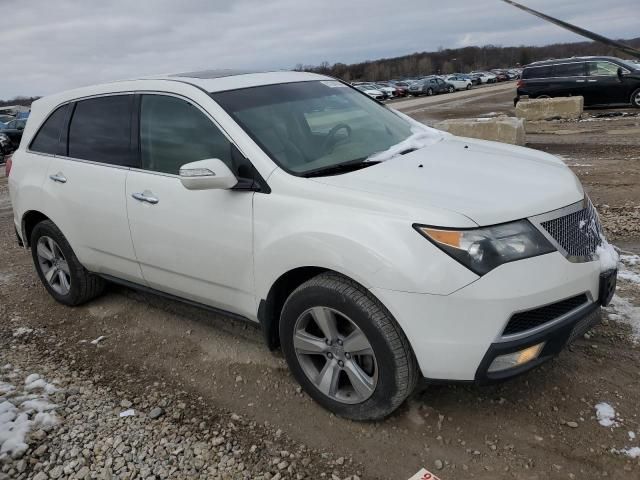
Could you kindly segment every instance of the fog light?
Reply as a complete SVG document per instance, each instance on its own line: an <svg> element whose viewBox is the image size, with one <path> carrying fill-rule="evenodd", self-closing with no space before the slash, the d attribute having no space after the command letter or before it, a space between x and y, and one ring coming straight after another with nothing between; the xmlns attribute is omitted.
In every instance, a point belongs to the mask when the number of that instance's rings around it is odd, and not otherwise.
<svg viewBox="0 0 640 480"><path fill-rule="evenodd" d="M537 358L544 347L544 342L539 344L538 344L519 351L504 355L495 358L489 367L488 372L495 372L519 366L529 362Z"/></svg>

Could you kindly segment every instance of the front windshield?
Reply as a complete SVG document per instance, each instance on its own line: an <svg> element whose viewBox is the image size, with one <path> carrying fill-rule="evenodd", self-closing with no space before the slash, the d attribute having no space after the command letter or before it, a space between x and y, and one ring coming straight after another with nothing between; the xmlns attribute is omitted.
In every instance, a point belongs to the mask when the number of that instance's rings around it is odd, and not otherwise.
<svg viewBox="0 0 640 480"><path fill-rule="evenodd" d="M376 153L384 151L412 136L411 124L375 101L338 81L307 81L303 82L270 85L213 93L212 96L279 166L292 173L302 175L308 172L350 162L366 159Z"/></svg>
<svg viewBox="0 0 640 480"><path fill-rule="evenodd" d="M633 70L640 70L640 64L635 61L631 60L624 60L620 59L620 62L624 64L628 69Z"/></svg>

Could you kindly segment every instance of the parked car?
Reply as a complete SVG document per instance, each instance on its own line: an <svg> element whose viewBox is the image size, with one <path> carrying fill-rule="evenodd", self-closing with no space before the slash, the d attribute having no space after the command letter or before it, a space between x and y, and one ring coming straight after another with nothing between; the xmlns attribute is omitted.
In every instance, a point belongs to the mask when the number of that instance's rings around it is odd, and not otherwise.
<svg viewBox="0 0 640 480"><path fill-rule="evenodd" d="M487 72L473 72L471 73L477 75L480 80L480 83L484 84L488 84L497 83L497 78L494 74Z"/></svg>
<svg viewBox="0 0 640 480"><path fill-rule="evenodd" d="M472 88L472 82L470 79L466 79L461 76L453 75L445 77L445 81L454 86L456 90L468 90Z"/></svg>
<svg viewBox="0 0 640 480"><path fill-rule="evenodd" d="M387 95L383 92L368 84L354 84L354 87L359 90L373 98L377 100L382 101L387 99Z"/></svg>
<svg viewBox="0 0 640 480"><path fill-rule="evenodd" d="M404 97L408 96L409 92L409 82L403 81L391 81L389 83L391 84L395 87L397 91L397 95L400 97Z"/></svg>
<svg viewBox="0 0 640 480"><path fill-rule="evenodd" d="M9 137L3 133L0 132L0 164L4 164L6 156L13 152L14 149L11 141Z"/></svg>
<svg viewBox="0 0 640 480"><path fill-rule="evenodd" d="M15 117L8 115L0 115L0 123L6 124L7 123L15 119Z"/></svg>
<svg viewBox="0 0 640 480"><path fill-rule="evenodd" d="M518 81L516 103L521 96L526 95L532 98L575 96L583 96L585 105L589 106L600 105L631 105L640 109L640 67L632 62L613 57L574 57L572 58L537 62L527 66L522 73L522 78Z"/></svg>
<svg viewBox="0 0 640 480"><path fill-rule="evenodd" d="M390 85L378 82L371 85L378 90L383 92L387 98L392 98L397 96L397 90L394 86L390 86Z"/></svg>
<svg viewBox="0 0 640 480"><path fill-rule="evenodd" d="M412 391L419 377L482 383L503 380L531 369L554 356L597 321L600 305L607 305L615 289L615 261L603 261L615 252L604 242L597 214L574 173L559 159L542 151L448 135L424 126L329 77L305 72L239 73L211 71L111 83L64 92L34 101L22 142L6 168L17 240L31 251L35 269L48 294L64 305L80 305L100 295L109 281L182 300L261 325L269 348L280 346L293 375L312 398L337 415L359 420L382 418L394 411Z"/></svg>
<svg viewBox="0 0 640 480"><path fill-rule="evenodd" d="M11 140L13 148L17 148L20 142L27 120L23 119L14 119L5 124L0 125L0 132L6 135Z"/></svg>
<svg viewBox="0 0 640 480"><path fill-rule="evenodd" d="M429 96L440 93L450 93L455 91L455 87L451 84L437 77L429 77L425 79L411 84L409 88L409 93L414 96L426 95Z"/></svg>

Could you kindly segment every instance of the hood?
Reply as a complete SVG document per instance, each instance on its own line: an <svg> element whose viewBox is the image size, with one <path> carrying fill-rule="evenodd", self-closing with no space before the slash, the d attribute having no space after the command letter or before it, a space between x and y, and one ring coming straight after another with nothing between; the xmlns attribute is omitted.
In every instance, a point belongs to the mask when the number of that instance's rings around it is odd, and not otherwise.
<svg viewBox="0 0 640 480"><path fill-rule="evenodd" d="M387 198L389 202L405 203L412 206L444 209L462 214L481 226L496 224L521 219L554 210L581 200L585 196L580 182L570 169L558 158L540 151L493 142L456 137L448 135L441 140L411 153L397 156L378 164L346 174L313 178L318 182ZM415 222L429 224L429 218L415 218Z"/></svg>

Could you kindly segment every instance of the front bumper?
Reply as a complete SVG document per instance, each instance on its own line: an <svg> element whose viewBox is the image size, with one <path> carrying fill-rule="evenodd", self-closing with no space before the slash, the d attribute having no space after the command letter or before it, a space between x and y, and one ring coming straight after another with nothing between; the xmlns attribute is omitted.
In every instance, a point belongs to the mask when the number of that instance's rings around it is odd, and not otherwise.
<svg viewBox="0 0 640 480"><path fill-rule="evenodd" d="M482 373L486 358L499 351L514 346L509 344L516 337L503 335L504 328L514 313L533 309L581 294L587 297L587 305L580 307L580 311L590 305L595 312L600 295L600 271L599 262L571 263L557 251L545 255L504 264L468 285L449 295L434 295L395 291L376 288L370 290L389 310L402 328L411 344L424 377L431 379L466 381L486 380L487 375ZM566 344L568 328L581 320L577 318L553 323L553 327L537 329L535 335L547 335L556 339L549 343L554 346L552 350L542 350L541 355L547 358L551 353L555 354ZM519 334L516 339L525 345L529 339L525 334Z"/></svg>

